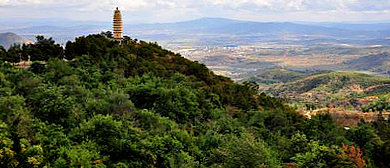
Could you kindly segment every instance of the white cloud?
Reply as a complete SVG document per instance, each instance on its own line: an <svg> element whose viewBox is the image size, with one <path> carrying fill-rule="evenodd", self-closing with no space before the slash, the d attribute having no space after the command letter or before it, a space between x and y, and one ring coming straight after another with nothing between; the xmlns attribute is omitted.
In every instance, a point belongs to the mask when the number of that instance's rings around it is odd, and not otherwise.
<svg viewBox="0 0 390 168"><path fill-rule="evenodd" d="M2 9L15 10L14 8L22 8L28 13L34 12L42 15L49 15L44 11L53 10L50 14L61 8L58 15L65 16L72 13L72 16L79 16L73 19L80 19L89 18L105 20L107 18L98 18L101 16L109 15L117 5L123 12L128 14L127 16L135 20L142 21L146 18L158 22L163 21L184 20L189 18L202 17L229 17L248 16L248 18L257 18L263 16L274 18L279 16L286 19L287 14L296 15L298 13L315 14L322 18L327 14L331 17L333 17L332 13L337 13L338 16L345 15L354 15L363 16L363 14L369 15L389 13L390 9L390 0L11 0L0 0L0 5ZM315 15L309 17L314 19ZM281 13L287 13L282 16ZM303 18L297 18L299 21ZM303 17L303 14L298 15ZM382 19L385 16L381 15Z"/></svg>
<svg viewBox="0 0 390 168"><path fill-rule="evenodd" d="M141 8L189 8L209 6L214 8L229 9L237 9L235 10L243 9L247 10L249 5L253 9L262 10L267 9L267 10L283 12L286 11L298 11L305 10L312 11L335 10L355 10L359 11L370 10L386 10L390 9L390 1L386 0L311 0L130 0L56 0L11 0L0 0L0 5L5 6L18 6L29 5L52 6L81 6L81 8L90 9L106 8L111 9L111 6L117 5L126 10L133 10Z"/></svg>
<svg viewBox="0 0 390 168"><path fill-rule="evenodd" d="M8 4L9 2L9 0L0 0L0 6L4 6Z"/></svg>

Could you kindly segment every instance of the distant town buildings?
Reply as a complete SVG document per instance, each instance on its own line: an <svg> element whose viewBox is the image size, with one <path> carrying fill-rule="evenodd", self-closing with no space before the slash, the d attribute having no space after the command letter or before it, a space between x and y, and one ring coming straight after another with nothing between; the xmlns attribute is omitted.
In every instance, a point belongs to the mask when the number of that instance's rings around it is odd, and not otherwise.
<svg viewBox="0 0 390 168"><path fill-rule="evenodd" d="M117 7L114 13L113 24L113 29L114 39L120 41L122 39L123 27L122 16L120 11Z"/></svg>

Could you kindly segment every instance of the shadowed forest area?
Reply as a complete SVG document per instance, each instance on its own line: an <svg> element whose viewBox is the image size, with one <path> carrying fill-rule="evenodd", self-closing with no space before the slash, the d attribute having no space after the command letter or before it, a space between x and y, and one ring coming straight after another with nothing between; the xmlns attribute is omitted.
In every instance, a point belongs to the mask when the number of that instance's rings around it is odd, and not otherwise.
<svg viewBox="0 0 390 168"><path fill-rule="evenodd" d="M15 45L8 49L0 48L0 167L20 168L31 167L65 167L116 167L120 168L141 167L310 167L390 167L390 126L388 121L381 116L371 123L361 122L357 126L347 129L337 124L329 114L320 114L307 119L285 104L282 100L258 93L258 87L253 83L238 84L228 78L216 75L204 65L184 58L180 55L164 49L157 44L124 37L123 42L114 41L110 32L79 37L67 43L65 49L51 40L38 35L36 44ZM24 69L13 66L17 62L29 59L33 62L29 68Z"/></svg>

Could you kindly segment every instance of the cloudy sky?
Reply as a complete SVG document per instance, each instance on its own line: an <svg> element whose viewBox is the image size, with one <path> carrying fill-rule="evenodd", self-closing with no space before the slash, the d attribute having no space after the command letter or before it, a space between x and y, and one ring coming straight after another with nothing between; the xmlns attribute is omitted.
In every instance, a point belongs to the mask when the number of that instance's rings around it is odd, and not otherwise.
<svg viewBox="0 0 390 168"><path fill-rule="evenodd" d="M125 22L170 22L181 21L205 17L219 17L244 20L267 21L310 21L333 22L347 21L352 22L365 22L390 21L390 0L0 0L0 19L60 19L110 21L112 16L112 10L118 5L123 13Z"/></svg>

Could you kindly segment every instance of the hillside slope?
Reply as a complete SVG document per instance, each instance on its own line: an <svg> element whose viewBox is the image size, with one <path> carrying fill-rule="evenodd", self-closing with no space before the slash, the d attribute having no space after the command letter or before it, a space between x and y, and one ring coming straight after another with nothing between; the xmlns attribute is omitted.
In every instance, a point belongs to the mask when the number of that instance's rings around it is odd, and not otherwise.
<svg viewBox="0 0 390 168"><path fill-rule="evenodd" d="M390 78L388 77L371 75L354 72L329 72L331 73L326 73L314 75L292 82L284 84L275 85L268 88L267 92L277 95L282 95L290 93L295 93L300 94L312 91L316 91L324 93L324 94L329 93L329 94L347 90L354 91L353 87L358 87L364 90L370 88L371 91L374 86L386 85L384 84L390 84Z"/></svg>
<svg viewBox="0 0 390 168"><path fill-rule="evenodd" d="M261 91L286 100L294 105L301 110L311 110L319 108L332 109L335 111L345 111L368 112L369 110L373 112L382 111L390 106L382 104L388 101L388 99L390 88L390 77L371 75L353 72L331 72L329 73L325 73L313 75L291 82L286 83L263 86Z"/></svg>
<svg viewBox="0 0 390 168"><path fill-rule="evenodd" d="M261 71L253 75L248 78L241 80L243 81L260 83L261 84L268 84L287 83L302 79L308 76L310 76L314 74L324 73L324 71L316 71L312 72L308 71L302 72L304 71L295 71L287 70L281 69L283 70L271 70Z"/></svg>
<svg viewBox="0 0 390 168"><path fill-rule="evenodd" d="M362 71L367 70L380 71L384 71L385 68L389 69L389 67L387 64L390 60L390 54L386 52L382 53L373 55L369 55L365 56L355 59L342 62L344 64L346 64L347 68L351 69L362 70Z"/></svg>
<svg viewBox="0 0 390 168"><path fill-rule="evenodd" d="M37 37L37 43L26 45L19 50L12 51L15 56L26 55L35 60L29 69L22 69L0 61L0 167L19 167L23 168L38 167L105 167L109 168L122 167L142 167L159 168L182 167L265 167L278 168L287 163L294 163L303 167L314 167L313 162L328 167L352 167L356 165L347 155L350 150L345 150L345 143L350 142L360 143L356 138L361 134L359 130L346 130L335 122L329 114L323 114L307 119L278 99L257 93L257 89L246 84L233 83L230 79L216 75L205 66L164 49L156 43L149 43L125 37L121 44L113 39L111 31L99 34L82 36L66 44L65 51L51 39ZM389 165L384 158L371 156L378 154L387 158L387 152L379 149L386 148L386 143L390 138L384 136L390 129L384 126L386 122L378 120L371 125L382 125L372 128L370 123L364 123L367 127L361 127L374 135L367 138L370 146L375 145L376 148L363 149L366 157L357 156L360 160L368 159L370 165Z"/></svg>

